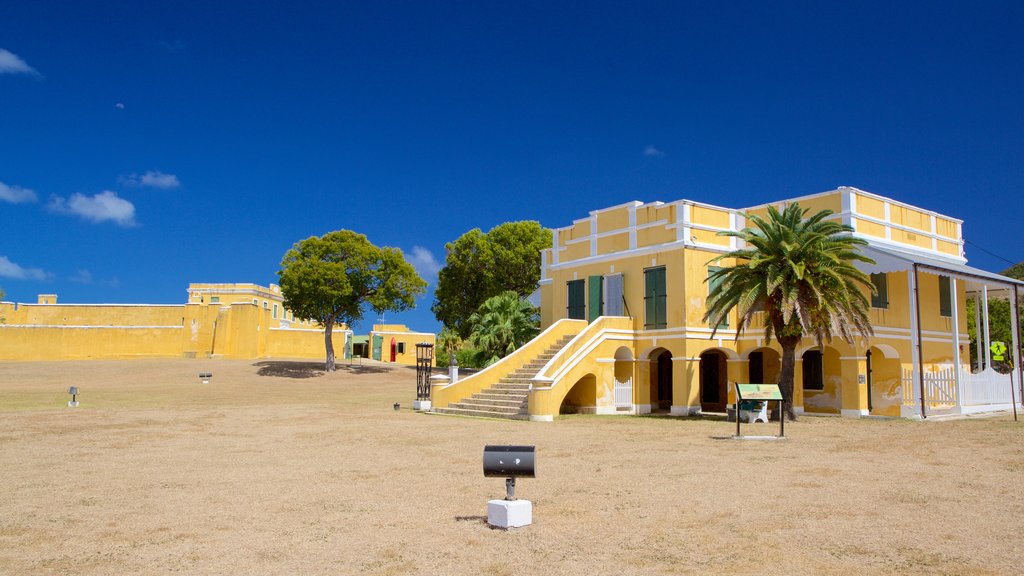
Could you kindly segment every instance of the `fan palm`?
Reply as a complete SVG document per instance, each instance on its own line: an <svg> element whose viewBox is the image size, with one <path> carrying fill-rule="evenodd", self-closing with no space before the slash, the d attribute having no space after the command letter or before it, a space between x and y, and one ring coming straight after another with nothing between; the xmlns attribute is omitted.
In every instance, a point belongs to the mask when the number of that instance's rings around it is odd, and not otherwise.
<svg viewBox="0 0 1024 576"><path fill-rule="evenodd" d="M473 359L477 366L487 366L506 356L531 339L540 331L536 308L513 291L506 291L485 301L469 319L472 329L470 340L475 350Z"/></svg>
<svg viewBox="0 0 1024 576"><path fill-rule="evenodd" d="M794 202L780 213L774 206L769 206L767 218L751 215L746 218L755 224L740 231L727 231L719 234L741 239L746 246L712 259L709 264L735 258L735 266L720 268L708 276L712 286L704 319L714 326L722 325L729 312L735 308L738 314L737 337L754 322L756 313L764 311L763 325L768 343L774 336L782 349L782 365L778 383L783 397L785 412L792 421L796 417L792 406L796 347L805 335L813 337L820 347L837 335L852 344L855 334L873 334L868 315L870 305L868 297L874 289L869 276L852 265L856 261L874 263L871 259L861 254L858 248L867 242L849 234L854 230L849 226L827 219L833 213L825 209L805 219L806 211Z"/></svg>

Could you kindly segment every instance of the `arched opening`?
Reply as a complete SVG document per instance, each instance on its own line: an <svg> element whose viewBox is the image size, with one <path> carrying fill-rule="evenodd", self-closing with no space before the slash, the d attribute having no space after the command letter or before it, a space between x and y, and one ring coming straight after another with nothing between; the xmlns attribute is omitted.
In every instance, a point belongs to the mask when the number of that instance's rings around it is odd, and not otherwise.
<svg viewBox="0 0 1024 576"><path fill-rule="evenodd" d="M830 347L825 347L824 350L816 348L807 350L801 355L802 361L801 366L803 382L804 405L805 411L812 413L827 413L836 414L840 413L841 399L841 374L840 357L838 351Z"/></svg>
<svg viewBox="0 0 1024 576"><path fill-rule="evenodd" d="M672 353L665 349L659 348L651 352L650 359L650 387L652 411L663 410L670 410L673 401L672 394Z"/></svg>
<svg viewBox="0 0 1024 576"><path fill-rule="evenodd" d="M632 353L628 347L621 347L616 350L614 366L614 398L616 410L632 410L634 406L633 387L633 358Z"/></svg>
<svg viewBox="0 0 1024 576"><path fill-rule="evenodd" d="M725 405L727 401L727 358L723 352L716 350L708 350L700 355L699 370L701 408L702 412L726 412Z"/></svg>
<svg viewBox="0 0 1024 576"><path fill-rule="evenodd" d="M869 413L874 415L899 416L902 403L901 368L901 361L897 353L889 347L872 346L866 353L867 379L866 377Z"/></svg>
<svg viewBox="0 0 1024 576"><path fill-rule="evenodd" d="M597 378L592 374L588 374L577 381L563 399L559 409L560 414L596 413L597 400Z"/></svg>
<svg viewBox="0 0 1024 576"><path fill-rule="evenodd" d="M760 384L777 384L781 371L781 355L773 349L765 347L766 348L759 348L749 353L748 358L748 382Z"/></svg>

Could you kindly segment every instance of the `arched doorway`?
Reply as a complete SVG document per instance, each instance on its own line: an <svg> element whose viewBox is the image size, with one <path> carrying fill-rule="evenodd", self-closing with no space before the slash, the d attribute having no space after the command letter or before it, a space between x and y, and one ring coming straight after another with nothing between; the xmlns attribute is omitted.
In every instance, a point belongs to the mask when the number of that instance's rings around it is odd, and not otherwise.
<svg viewBox="0 0 1024 576"><path fill-rule="evenodd" d="M395 338L392 338L390 342L390 362L394 363L396 360L397 350L397 346Z"/></svg>
<svg viewBox="0 0 1024 576"><path fill-rule="evenodd" d="M727 401L727 363L725 354L717 350L709 350L700 355L699 371L700 385L701 409L705 412L725 412L725 405Z"/></svg>
<svg viewBox="0 0 1024 576"><path fill-rule="evenodd" d="M651 387L651 404L652 410L669 410L673 404L672 391L673 386L672 375L672 353L662 348L652 352L650 357L651 365L650 383Z"/></svg>

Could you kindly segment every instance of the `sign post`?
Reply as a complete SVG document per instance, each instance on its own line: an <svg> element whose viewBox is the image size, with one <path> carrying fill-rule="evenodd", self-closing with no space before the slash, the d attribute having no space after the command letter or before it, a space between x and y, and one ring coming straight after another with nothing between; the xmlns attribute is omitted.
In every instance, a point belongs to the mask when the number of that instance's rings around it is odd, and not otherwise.
<svg viewBox="0 0 1024 576"><path fill-rule="evenodd" d="M740 408L743 401L756 401L760 402L777 401L779 404L779 412L780 432L777 438L784 438L784 430L785 412L782 405L782 396L778 385L772 384L742 384L736 383L736 438L742 438L740 431Z"/></svg>

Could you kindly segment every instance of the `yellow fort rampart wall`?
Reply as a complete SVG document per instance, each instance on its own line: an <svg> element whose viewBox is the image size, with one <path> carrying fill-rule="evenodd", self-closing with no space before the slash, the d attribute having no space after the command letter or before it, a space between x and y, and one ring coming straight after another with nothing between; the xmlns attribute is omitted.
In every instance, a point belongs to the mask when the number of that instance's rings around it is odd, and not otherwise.
<svg viewBox="0 0 1024 576"><path fill-rule="evenodd" d="M289 322L279 296L274 300L275 291L253 285L190 285L190 302L182 305L59 304L55 295L40 295L38 304L0 303L0 360L65 360L158 357L218 357L242 359L270 357L324 358L324 331L311 322ZM338 358L343 356L347 339L351 333L345 326L334 328L332 339ZM224 287L224 303L208 288L212 287ZM256 303L250 296L258 293Z"/></svg>

